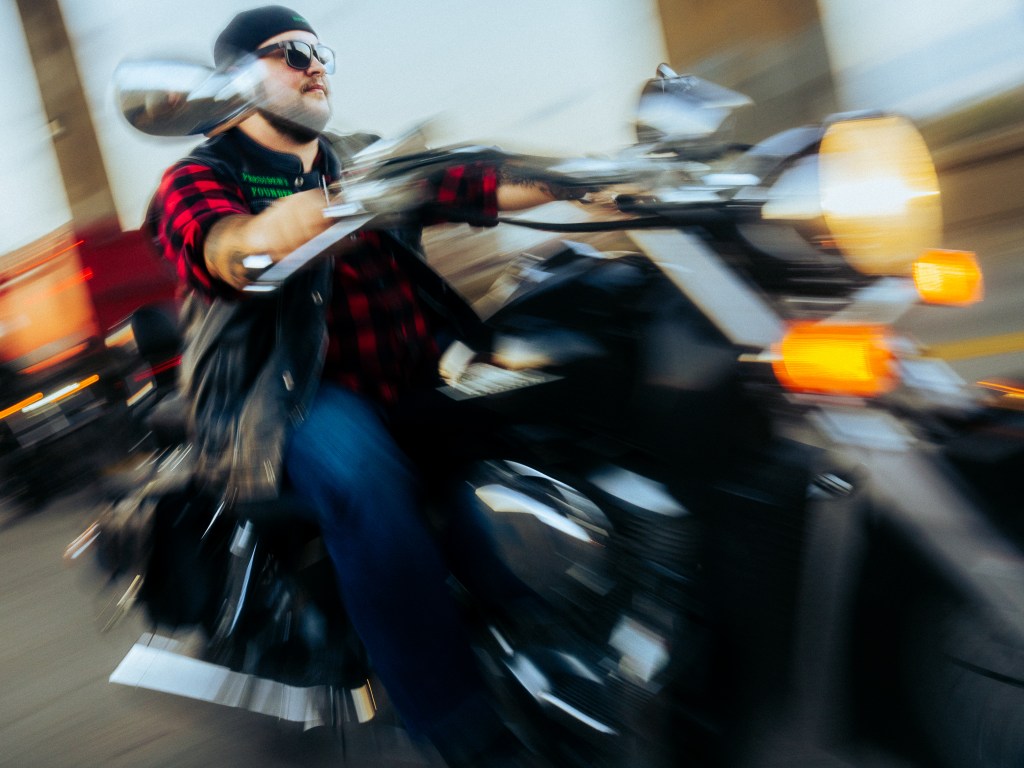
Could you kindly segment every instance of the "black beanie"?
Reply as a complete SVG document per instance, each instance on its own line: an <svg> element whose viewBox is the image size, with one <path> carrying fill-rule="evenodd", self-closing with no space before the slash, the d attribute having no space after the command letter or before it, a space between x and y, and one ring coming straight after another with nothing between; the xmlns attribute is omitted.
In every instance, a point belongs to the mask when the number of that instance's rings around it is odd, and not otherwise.
<svg viewBox="0 0 1024 768"><path fill-rule="evenodd" d="M231 63L246 54L254 52L262 42L285 31L300 30L315 33L308 21L298 13L282 6L271 5L238 13L219 35L214 46L214 63L219 68Z"/></svg>

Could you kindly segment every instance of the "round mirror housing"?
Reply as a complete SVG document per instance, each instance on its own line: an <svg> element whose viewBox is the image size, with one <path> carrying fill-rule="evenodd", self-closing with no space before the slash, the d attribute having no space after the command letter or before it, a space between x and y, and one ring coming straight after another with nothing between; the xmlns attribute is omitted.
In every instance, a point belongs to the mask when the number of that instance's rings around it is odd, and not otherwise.
<svg viewBox="0 0 1024 768"><path fill-rule="evenodd" d="M263 66L259 59L225 72L216 71L204 65L186 62L163 60L124 61L116 69L113 76L115 98L124 117L135 128L149 135L171 137L198 135L213 135L237 124L254 112L262 97Z"/></svg>

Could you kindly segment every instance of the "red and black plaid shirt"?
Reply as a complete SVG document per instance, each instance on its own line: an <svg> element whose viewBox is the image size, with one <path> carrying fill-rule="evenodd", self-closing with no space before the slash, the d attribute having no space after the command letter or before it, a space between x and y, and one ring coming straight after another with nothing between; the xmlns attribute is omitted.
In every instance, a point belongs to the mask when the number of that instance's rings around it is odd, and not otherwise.
<svg viewBox="0 0 1024 768"><path fill-rule="evenodd" d="M391 403L411 387L434 378L438 352L427 319L410 278L401 269L394 253L401 246L384 232L362 231L355 236L360 240L335 259L333 298L328 314L329 342L323 377L381 402ZM180 281L207 296L238 296L236 291L210 275L203 257L203 242L214 222L227 215L252 213L239 185L220 176L205 165L185 161L169 169L162 179L154 203L160 223L154 232L167 258L176 264ZM494 169L480 164L448 168L434 186L432 211L443 218L444 209L475 212L492 219L497 213L497 178Z"/></svg>

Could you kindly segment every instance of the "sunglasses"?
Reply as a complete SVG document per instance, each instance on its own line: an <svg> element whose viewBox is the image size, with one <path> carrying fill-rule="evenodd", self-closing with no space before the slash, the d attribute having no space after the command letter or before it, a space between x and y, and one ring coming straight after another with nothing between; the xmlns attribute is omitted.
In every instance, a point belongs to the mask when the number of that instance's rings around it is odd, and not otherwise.
<svg viewBox="0 0 1024 768"><path fill-rule="evenodd" d="M304 70L308 69L314 56L323 66L327 74L334 74L335 68L335 55L333 49L320 44L312 44L302 41L283 41L255 50L254 55L261 58L283 49L286 63L289 67L299 70Z"/></svg>

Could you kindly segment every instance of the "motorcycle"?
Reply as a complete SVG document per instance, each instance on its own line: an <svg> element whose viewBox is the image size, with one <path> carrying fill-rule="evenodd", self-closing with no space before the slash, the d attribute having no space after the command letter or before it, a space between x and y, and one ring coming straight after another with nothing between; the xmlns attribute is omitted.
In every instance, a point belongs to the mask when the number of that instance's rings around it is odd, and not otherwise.
<svg viewBox="0 0 1024 768"><path fill-rule="evenodd" d="M741 148L726 139L731 115L745 97L662 66L640 96L637 145L612 158L542 159L473 146L409 151L409 140L368 148L343 181L344 200L324 209L338 223L255 279L249 290L269 293L351 231L393 221L415 203L419 179L445 163L498 162L508 175L579 191L582 222L505 216L500 223L568 234L505 265L490 290L476 299L474 332L449 347L441 362L442 394L452 403L489 413L500 449L474 462L463 478L492 533L502 562L532 590L543 609L532 619L508 621L464 593L483 667L522 739L553 762L572 765L823 765L1019 765L1024 755L1024 555L1013 480L1022 455L1017 383L978 390L893 327L904 311L921 301L962 305L981 297L982 279L971 254L933 248L941 234L938 186L927 148L910 122L888 114L842 115ZM115 612L143 603L157 627L199 626L198 651L152 635L134 647L111 680L239 706L314 726L373 716L372 671L337 599L315 532L300 528L280 506L240 511L212 491L191 485L188 443L177 443L151 464L151 478L68 550L76 555L94 539L108 571L132 580ZM155 133L207 133L237 122L258 102L258 75L171 71L157 61L128 65L120 76L123 112L136 127Z"/></svg>

